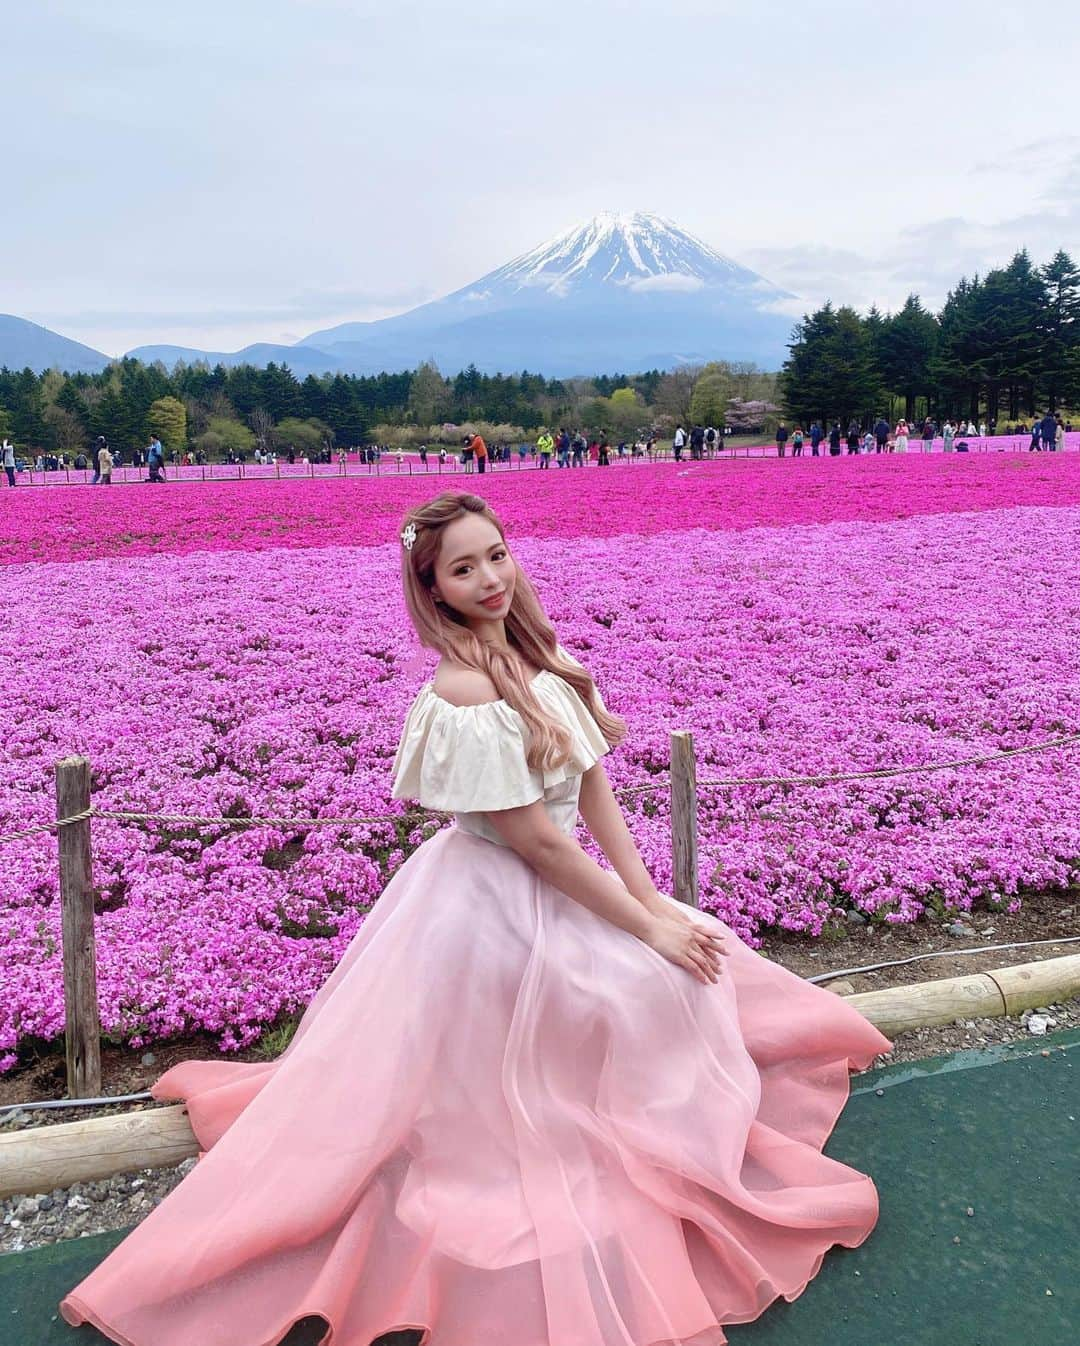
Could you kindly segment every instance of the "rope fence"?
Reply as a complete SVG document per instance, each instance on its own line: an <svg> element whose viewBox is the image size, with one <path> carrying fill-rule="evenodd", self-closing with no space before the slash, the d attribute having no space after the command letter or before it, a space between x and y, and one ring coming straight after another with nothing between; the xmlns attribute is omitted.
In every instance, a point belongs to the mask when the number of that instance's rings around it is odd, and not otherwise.
<svg viewBox="0 0 1080 1346"><path fill-rule="evenodd" d="M83 1098L101 1093L100 1026L96 969L95 901L91 839L93 819L135 824L152 823L190 827L268 827L298 829L401 823L402 814L301 818L158 813L96 808L92 803L90 761L83 756L71 756L55 764L56 819L0 835L0 844L52 832L57 833L61 908L67 1078L69 1096ZM1066 748L1080 743L1080 733L993 753L942 762L803 776L733 777L698 780L693 735L685 730L670 734L670 767L665 779L615 791L624 798L670 791L673 897L693 907L699 907L698 850L699 789L722 787L801 786L865 780L882 780L992 764L1024 755ZM432 809L431 817L448 816Z"/></svg>
<svg viewBox="0 0 1080 1346"><path fill-rule="evenodd" d="M156 822L186 826L225 826L305 828L329 826L347 827L400 821L401 814L340 817L310 817L304 818L245 816L222 817L209 815L171 814L100 809L91 806L69 816L0 835L0 844L55 831L95 818L124 822ZM730 777L708 778L696 782L697 789L779 786L802 786L896 778L990 764L1021 756L1080 744L1080 732L1072 735L994 753L934 763L886 767L868 770L797 776ZM665 792L672 787L668 777L645 784L618 788L613 792L619 797L630 797L642 794ZM449 816L432 810L432 816Z"/></svg>

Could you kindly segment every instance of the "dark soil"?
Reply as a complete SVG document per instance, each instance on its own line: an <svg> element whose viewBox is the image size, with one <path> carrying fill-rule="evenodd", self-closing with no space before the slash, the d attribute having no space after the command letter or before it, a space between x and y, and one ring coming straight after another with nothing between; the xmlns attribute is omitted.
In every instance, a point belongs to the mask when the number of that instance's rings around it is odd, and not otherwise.
<svg viewBox="0 0 1080 1346"><path fill-rule="evenodd" d="M940 952L944 955L864 974L844 976L856 993L923 981L936 980L1056 957L1080 953L1080 944L1052 944L977 954L964 954L966 948L1080 936L1080 892L1027 895L1020 911L1015 913L982 911L900 925L871 924L846 926L839 939L813 939L780 931L766 936L761 952L802 977L813 977L826 972ZM947 928L955 922L971 927L973 936L951 934Z"/></svg>

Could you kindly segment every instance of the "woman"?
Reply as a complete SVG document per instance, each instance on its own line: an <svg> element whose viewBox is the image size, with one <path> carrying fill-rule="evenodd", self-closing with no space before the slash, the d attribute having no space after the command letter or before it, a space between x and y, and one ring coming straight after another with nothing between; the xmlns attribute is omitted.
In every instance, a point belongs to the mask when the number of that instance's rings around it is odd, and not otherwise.
<svg viewBox="0 0 1080 1346"><path fill-rule="evenodd" d="M909 430L909 426L905 419L901 418L897 423L894 434L894 440L895 452L900 453L906 453L908 448Z"/></svg>
<svg viewBox="0 0 1080 1346"><path fill-rule="evenodd" d="M942 429L943 445L943 452L948 453L952 453L954 449L955 430L950 420L946 421Z"/></svg>
<svg viewBox="0 0 1080 1346"><path fill-rule="evenodd" d="M891 1044L849 1005L752 952L712 915L686 908L658 892L635 846L600 761L624 735L586 670L561 647L495 516L478 496L446 493L409 511L401 537L405 602L422 643L442 656L433 678L412 702L395 760L393 795L456 814L456 823L422 844L396 873L275 1063L193 1062L178 1064L154 1084L155 1098L183 1098L204 1155L191 1173L60 1306L67 1323L90 1322L124 1346L190 1346L203 1340L269 1346L304 1316L324 1318L333 1341L359 1346L397 1329L423 1332L430 1346L626 1346L723 1341L718 1324L753 1319L775 1298L800 1294L830 1245L862 1243L877 1219L872 1181L820 1152L847 1097L849 1065L866 1066ZM612 867L602 869L575 839L579 813Z"/></svg>

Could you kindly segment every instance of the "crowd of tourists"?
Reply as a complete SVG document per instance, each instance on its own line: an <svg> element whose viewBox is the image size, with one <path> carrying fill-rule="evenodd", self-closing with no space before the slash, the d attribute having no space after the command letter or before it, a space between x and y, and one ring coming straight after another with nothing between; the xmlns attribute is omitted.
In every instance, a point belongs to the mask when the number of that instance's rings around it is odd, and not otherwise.
<svg viewBox="0 0 1080 1346"><path fill-rule="evenodd" d="M893 426L882 416L866 427L853 418L843 430L839 420L833 420L827 431L819 420L814 420L806 431L798 422L792 430L782 421L776 429L775 440L778 456L784 458L789 442L792 457L802 456L808 446L811 456L851 454L907 453L913 440L921 452L932 452L937 439L941 439L943 452L968 452L968 439L986 437L995 433L997 427L960 418L957 422L947 419L940 425L930 416L914 428L903 417ZM1032 424L1029 450L1034 451L1062 451L1065 434L1073 428L1053 413L1048 412ZM1021 425L1007 433L1027 435L1027 425Z"/></svg>
<svg viewBox="0 0 1080 1346"><path fill-rule="evenodd" d="M500 441L488 445L480 433L466 433L456 453L443 444L436 449L420 444L417 454L422 468L435 460L441 467L453 460L467 473L485 473L489 464L530 463L540 469L574 469L590 464L607 467L614 460L671 458L699 461L719 455L724 450L727 428L691 424L689 430L680 422L673 433L670 450L659 448L657 437L650 432L615 441L604 430L588 435L577 429L542 430L533 438L515 443ZM939 422L929 417L914 427L903 417L893 425L881 415L867 426L852 418L844 429L839 420L777 425L774 440L778 456L831 456L881 453L932 452L939 440L944 453L969 451L968 440L996 435L996 424L962 419ZM30 461L20 456L7 438L2 441L3 466L9 486L15 487L17 471L91 471L91 485L111 485L113 470L127 466L147 469L147 483L166 482L166 457L172 465L205 466L209 459L201 449L166 453L158 436L152 433L145 448L124 454L111 450L105 436L98 436L88 453L80 450L69 463L65 453L39 453ZM1001 432L1013 438L1030 435L1029 451L1061 451L1072 425L1049 411L1029 426L1022 422ZM251 455L257 465L332 464L335 455L328 445L299 452L292 444L278 453L256 447ZM367 465L377 465L390 456L401 466L406 462L402 449L372 443L351 449L339 447L335 456L343 474L352 456ZM225 454L225 463L244 466L249 451L238 449Z"/></svg>
<svg viewBox="0 0 1080 1346"><path fill-rule="evenodd" d="M535 440L519 442L516 447L505 442L488 446L478 433L464 436L460 453L460 462L466 472L484 472L489 462L511 463L515 455L522 464L531 460L539 469L550 469L553 463L559 469L582 468L589 462L598 466L609 466L613 459L653 459L658 456L657 439L653 434L642 434L630 439L614 439L603 429L589 436L578 429L559 427L555 434L546 429L540 431ZM725 429L695 425L688 431L680 424L675 430L672 441L672 451L675 462L681 461L685 453L690 459L699 460L712 456L724 448ZM421 465L428 463L428 448L423 444L419 450ZM446 463L449 455L443 447L438 453L439 463Z"/></svg>

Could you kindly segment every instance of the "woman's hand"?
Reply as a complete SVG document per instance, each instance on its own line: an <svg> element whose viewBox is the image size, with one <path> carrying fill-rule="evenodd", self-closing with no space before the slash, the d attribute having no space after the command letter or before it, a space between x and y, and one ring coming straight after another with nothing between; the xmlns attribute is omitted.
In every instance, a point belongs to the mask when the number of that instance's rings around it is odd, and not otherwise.
<svg viewBox="0 0 1080 1346"><path fill-rule="evenodd" d="M667 899L655 890L653 893L639 899L650 914L659 918L671 920L688 925L695 925L686 907L683 903Z"/></svg>
<svg viewBox="0 0 1080 1346"><path fill-rule="evenodd" d="M719 980L720 954L726 954L721 937L710 932L678 912L672 918L666 912L651 916L649 926L642 938L644 942L668 960L683 968L704 984L712 984Z"/></svg>

